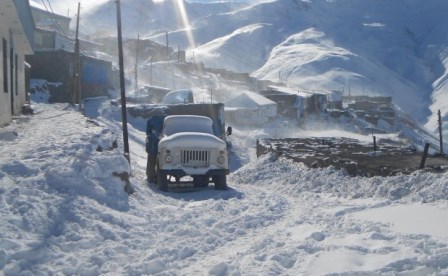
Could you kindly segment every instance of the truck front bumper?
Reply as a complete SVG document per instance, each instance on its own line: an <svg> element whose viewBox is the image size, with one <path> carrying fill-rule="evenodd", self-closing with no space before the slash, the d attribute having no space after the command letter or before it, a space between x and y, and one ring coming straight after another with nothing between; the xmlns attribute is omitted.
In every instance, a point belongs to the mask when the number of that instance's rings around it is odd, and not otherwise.
<svg viewBox="0 0 448 276"><path fill-rule="evenodd" d="M160 169L160 172L169 175L180 178L188 175L193 176L201 176L210 177L222 175L227 175L231 172L230 171L229 169L212 169L208 170L205 174L198 173L200 174L188 173L186 172L182 169Z"/></svg>

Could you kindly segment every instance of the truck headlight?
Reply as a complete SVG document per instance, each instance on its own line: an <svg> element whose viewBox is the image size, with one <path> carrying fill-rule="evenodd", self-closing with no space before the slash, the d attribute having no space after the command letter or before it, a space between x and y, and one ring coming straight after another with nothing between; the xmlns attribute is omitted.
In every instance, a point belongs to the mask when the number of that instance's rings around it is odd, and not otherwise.
<svg viewBox="0 0 448 276"><path fill-rule="evenodd" d="M217 160L219 164L223 164L225 161L225 157L223 156L219 156Z"/></svg>
<svg viewBox="0 0 448 276"><path fill-rule="evenodd" d="M170 155L166 155L165 158L165 162L167 163L171 163L173 161L173 157Z"/></svg>

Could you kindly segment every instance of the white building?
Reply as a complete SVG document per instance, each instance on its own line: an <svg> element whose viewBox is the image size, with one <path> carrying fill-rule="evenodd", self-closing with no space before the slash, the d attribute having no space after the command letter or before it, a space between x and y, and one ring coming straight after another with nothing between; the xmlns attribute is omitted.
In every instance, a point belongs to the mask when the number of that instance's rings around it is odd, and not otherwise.
<svg viewBox="0 0 448 276"><path fill-rule="evenodd" d="M256 93L252 92L244 92L239 95L229 100L225 104L225 120L232 123L236 124L245 125L261 125L270 121L274 119L277 115L277 103L266 98Z"/></svg>
<svg viewBox="0 0 448 276"><path fill-rule="evenodd" d="M0 126L4 126L12 120L12 116L20 114L23 106L26 102L27 89L25 55L33 54L33 48L34 24L28 0L1 0L0 3L0 94Z"/></svg>
<svg viewBox="0 0 448 276"><path fill-rule="evenodd" d="M35 50L61 50L74 51L74 40L70 37L71 33L69 27L72 18L55 13L48 7L36 2L30 2L31 12L36 26L34 38L35 40Z"/></svg>

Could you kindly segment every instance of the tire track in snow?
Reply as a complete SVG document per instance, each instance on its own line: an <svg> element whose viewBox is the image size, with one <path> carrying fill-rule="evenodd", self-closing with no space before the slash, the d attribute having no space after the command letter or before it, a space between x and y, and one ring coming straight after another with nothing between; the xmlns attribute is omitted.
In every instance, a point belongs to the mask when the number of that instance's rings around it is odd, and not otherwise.
<svg viewBox="0 0 448 276"><path fill-rule="evenodd" d="M301 200L298 198L293 198L285 194L280 194L275 191L257 187L254 185L246 185L237 187L244 195L244 201L249 205L239 202L228 202L224 208L229 208L229 214L242 217L242 221L237 221L237 223L228 225L221 223L224 231L234 227L240 227L239 231L243 231L240 235L236 234L233 239L209 252L202 253L197 264L193 265L197 267L210 267L210 273L218 273L224 270L230 272L234 269L243 273L283 273L294 266L297 260L290 252L289 245L283 243L282 240L288 240L301 239L301 236L291 232L291 224L296 225L294 229L298 232L302 231L303 233L310 232L312 227L306 226L300 227L301 222L299 218L304 215L303 210L292 209L291 206L297 206L295 201ZM241 206L245 212L253 212L255 211L269 213L271 212L271 216L267 216L266 225L259 225L259 227L251 228L249 224L244 226L246 216L242 215ZM196 273L205 273L205 271L199 271L193 270L187 272ZM279 241L276 242L277 237Z"/></svg>

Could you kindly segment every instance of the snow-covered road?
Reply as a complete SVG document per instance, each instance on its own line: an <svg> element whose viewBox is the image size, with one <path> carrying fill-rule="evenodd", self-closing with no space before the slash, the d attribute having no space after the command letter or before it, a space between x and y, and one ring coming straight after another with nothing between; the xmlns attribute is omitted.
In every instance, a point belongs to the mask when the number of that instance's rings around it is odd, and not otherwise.
<svg viewBox="0 0 448 276"><path fill-rule="evenodd" d="M232 139L235 171L228 178L230 190L217 192L213 187L197 191L181 193L163 193L147 186L144 172L145 164L143 119L130 118L131 182L135 193L128 197L124 190L124 183L112 173L130 170L121 152L120 123L113 120L116 113L110 106L100 112L101 118L89 119L63 105L36 105L37 115L18 118L14 123L0 130L0 271L6 275L65 274L96 275L101 274L149 275L316 275L340 273L347 274L385 274L448 275L448 233L440 229L448 229L448 175L417 172L409 176L363 178L346 176L343 172L330 169L309 170L300 164L270 156L254 159L237 129ZM108 149L118 135L119 149ZM99 144L103 150L97 152Z"/></svg>

